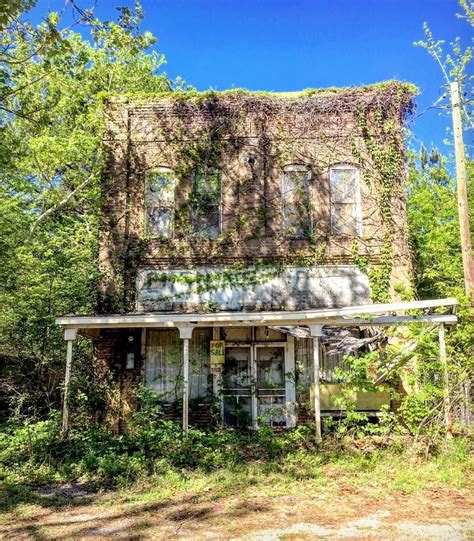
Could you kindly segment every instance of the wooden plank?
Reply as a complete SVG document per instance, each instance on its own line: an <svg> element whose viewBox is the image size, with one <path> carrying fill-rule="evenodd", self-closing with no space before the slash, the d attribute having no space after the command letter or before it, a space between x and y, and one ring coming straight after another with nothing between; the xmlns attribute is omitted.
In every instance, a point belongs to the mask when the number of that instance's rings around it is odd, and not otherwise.
<svg viewBox="0 0 474 541"><path fill-rule="evenodd" d="M454 312L458 304L456 299L448 298L435 300L372 305L334 309L299 311L249 312L224 312L200 314L186 313L135 314L125 315L95 316L65 316L56 319L56 323L65 327L77 328L126 327L177 327L181 325L192 325L219 326L233 324L239 326L260 324L261 325L286 325L320 323L335 325L340 324L364 324L373 325L375 320L380 324L391 324L400 322L421 321L455 322L452 315L441 315L398 316L391 313L409 310L423 310L441 307L450 308Z"/></svg>
<svg viewBox="0 0 474 541"><path fill-rule="evenodd" d="M272 326L273 322L282 325L303 325L320 324L326 326L337 326L341 327L358 326L382 326L401 325L413 323L438 323L453 324L457 323L457 317L451 314L441 315L399 316L375 316L368 318L354 317L350 318L334 317L325 318L321 317L302 319L299 313L288 313L284 315L289 319L279 319L278 315L264 320L254 317L236 320L232 319L215 321L205 318L198 320L190 314L187 320L180 319L176 320L169 315L166 320L153 320L130 316L123 316L123 318L111 318L98 316L85 319L73 318L69 319L61 318L60 324L66 328L77 329L102 328L178 328L185 323L194 327L236 327L260 325ZM239 318L246 317L242 314L238 314Z"/></svg>
<svg viewBox="0 0 474 541"><path fill-rule="evenodd" d="M183 417L182 424L184 432L188 432L189 426L189 339L184 337L183 342Z"/></svg>
<svg viewBox="0 0 474 541"><path fill-rule="evenodd" d="M451 404L449 386L449 373L447 363L447 358L445 338L445 329L443 323L439 327L439 350L441 363L443 367L444 403L445 420L446 430L446 438L452 438L453 436L452 429Z"/></svg>
<svg viewBox="0 0 474 541"><path fill-rule="evenodd" d="M314 385L314 407L316 430L316 437L317 441L322 441L321 418L321 402L320 379L320 336L313 336L313 363Z"/></svg>

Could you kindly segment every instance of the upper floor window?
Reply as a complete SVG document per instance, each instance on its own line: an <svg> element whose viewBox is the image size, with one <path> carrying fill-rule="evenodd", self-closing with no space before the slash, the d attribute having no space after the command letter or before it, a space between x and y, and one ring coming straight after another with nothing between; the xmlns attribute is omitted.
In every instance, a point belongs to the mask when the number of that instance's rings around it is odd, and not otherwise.
<svg viewBox="0 0 474 541"><path fill-rule="evenodd" d="M175 178L172 170L166 167L159 167L161 168L152 169L147 172L146 177L145 210L145 229L147 234L156 237L170 238L173 232L175 199Z"/></svg>
<svg viewBox="0 0 474 541"><path fill-rule="evenodd" d="M299 237L308 236L311 232L312 227L311 210L309 187L309 182L311 174L307 167L303 165L288 165L283 168L281 179L282 219L283 228L287 235L295 237Z"/></svg>
<svg viewBox="0 0 474 541"><path fill-rule="evenodd" d="M357 236L361 234L360 186L358 168L348 165L340 165L331 167L330 172L331 212L331 234L338 235Z"/></svg>
<svg viewBox="0 0 474 541"><path fill-rule="evenodd" d="M196 171L193 178L191 197L192 217L192 224L194 232L206 238L215 238L221 231L221 175L219 171L210 169Z"/></svg>

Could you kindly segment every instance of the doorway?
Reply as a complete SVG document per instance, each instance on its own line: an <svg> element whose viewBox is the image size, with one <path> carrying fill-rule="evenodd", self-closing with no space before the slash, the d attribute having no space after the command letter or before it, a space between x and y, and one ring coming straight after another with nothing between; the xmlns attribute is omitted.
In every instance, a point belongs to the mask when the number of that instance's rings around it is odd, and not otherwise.
<svg viewBox="0 0 474 541"><path fill-rule="evenodd" d="M290 343L272 342L249 344L226 344L225 359L221 382L222 396L222 417L224 425L242 428L254 428L265 425L279 427L285 427L294 426L294 352L293 339Z"/></svg>

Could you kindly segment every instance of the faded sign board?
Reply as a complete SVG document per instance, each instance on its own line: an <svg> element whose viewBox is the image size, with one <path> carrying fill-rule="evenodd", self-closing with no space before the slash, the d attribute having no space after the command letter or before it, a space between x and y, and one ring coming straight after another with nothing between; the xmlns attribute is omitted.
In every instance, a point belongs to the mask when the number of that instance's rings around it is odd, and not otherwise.
<svg viewBox="0 0 474 541"><path fill-rule="evenodd" d="M214 365L220 365L224 364L225 360L225 341L221 340L210 340L210 362L211 366Z"/></svg>
<svg viewBox="0 0 474 541"><path fill-rule="evenodd" d="M313 267L291 267L277 273L273 269L259 270L249 267L232 275L229 271L229 267L219 266L208 266L189 269L158 270L149 268L139 268L137 275L137 312L157 312L170 311L192 312L297 310L331 308L366 304L370 303L370 290L368 277L359 270L357 266L347 265L332 265Z"/></svg>

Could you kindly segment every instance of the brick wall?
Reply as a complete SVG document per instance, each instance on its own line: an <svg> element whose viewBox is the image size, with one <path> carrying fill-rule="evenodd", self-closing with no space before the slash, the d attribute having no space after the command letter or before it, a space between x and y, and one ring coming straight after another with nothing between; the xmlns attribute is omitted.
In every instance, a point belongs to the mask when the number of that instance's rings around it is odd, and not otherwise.
<svg viewBox="0 0 474 541"><path fill-rule="evenodd" d="M373 264L379 261L383 242L378 195L375 189L374 166L369 157L357 119L361 105L373 121L372 109L382 95L375 89L367 93L362 102L357 92L347 91L337 95L294 98L278 113L273 112L266 97L245 99L229 93L195 102L164 97L145 100L116 99L111 101L107 109L106 133L104 139L103 199L100 246L102 312L134 311L136 271L138 267L177 268L192 265L229 264L241 261L251 262L263 257L291 261L292 254L311 255L314 246L306 239L282 239L278 232L281 227L280 175L283 164L302 163L311 167L310 193L316 245L327 245L321 264L353 263L353 238L330 236L329 166L341 163L357 164L356 153L363 157L361 188L363 237L357 241L360 254L366 254ZM216 241L181 235L178 227L173 238L168 240L146 239L144 228L145 173L148 169L161 166L182 171L189 149L194 149L208 134L219 132L223 149L218 165L222 175L223 234ZM395 227L393 283L409 284L411 271L406 232L405 177L403 172L393 183L392 206ZM192 174L179 175L176 206L184 205L190 193ZM392 103L393 121L402 129L402 115L407 100ZM249 217L245 230L240 233L235 232L236 219L244 213ZM265 209L266 220L263 225L259 220L260 209Z"/></svg>
<svg viewBox="0 0 474 541"><path fill-rule="evenodd" d="M102 422L109 426L118 433L125 430L131 413L136 407L135 398L133 394L133 389L136 385L140 377L143 364L141 353L141 329L114 329L108 330L102 329L98 338L94 339L94 355L97 364L101 369L108 381L108 392L106 410L101 412ZM135 357L135 369L126 369L126 361L127 353L133 353Z"/></svg>

